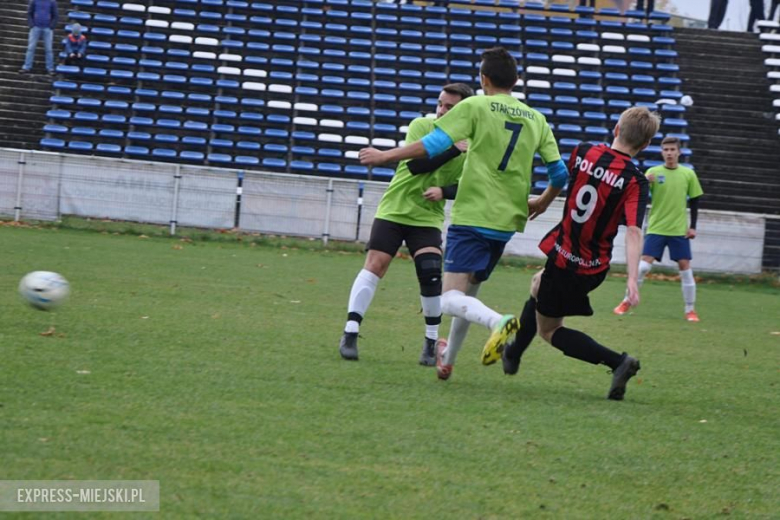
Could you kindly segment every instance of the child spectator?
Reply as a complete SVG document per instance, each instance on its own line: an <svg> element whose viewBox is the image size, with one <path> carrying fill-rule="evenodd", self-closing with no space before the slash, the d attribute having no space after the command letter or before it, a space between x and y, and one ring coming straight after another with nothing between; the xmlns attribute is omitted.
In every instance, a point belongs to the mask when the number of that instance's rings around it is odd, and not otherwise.
<svg viewBox="0 0 780 520"><path fill-rule="evenodd" d="M87 45L87 39L82 33L82 27L77 23L72 26L71 33L64 41L64 46L66 54L65 63L68 65L74 65L81 66L85 56Z"/></svg>

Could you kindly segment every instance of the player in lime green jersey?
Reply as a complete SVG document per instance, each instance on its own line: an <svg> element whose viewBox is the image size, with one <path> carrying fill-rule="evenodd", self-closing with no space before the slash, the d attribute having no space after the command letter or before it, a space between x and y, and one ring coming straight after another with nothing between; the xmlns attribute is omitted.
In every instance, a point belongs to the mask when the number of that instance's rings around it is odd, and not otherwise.
<svg viewBox="0 0 780 520"><path fill-rule="evenodd" d="M470 323L478 323L493 331L483 350L482 364L491 364L500 359L503 347L519 326L517 318L510 315L502 315L486 306L475 297L481 283L487 280L513 234L524 230L527 220L543 213L565 184L569 173L561 160L555 139L543 115L514 98L511 93L517 81L517 62L505 49L498 47L483 52L479 76L486 95L472 97L460 103L435 123L436 128L418 142L384 152L369 147L360 151L361 163L375 165L400 160L437 155L463 139L469 139L469 148L452 213L452 223L447 233L442 311L454 317L448 341L440 340L437 345L437 374L440 379L448 379ZM533 160L537 151L549 169L550 184L541 196L529 201Z"/></svg>
<svg viewBox="0 0 780 520"><path fill-rule="evenodd" d="M385 275L393 258L404 241L413 257L420 287L421 301L425 323L425 337L419 363L430 367L435 364L435 345L441 320L442 262L441 243L441 230L443 226L445 198L453 199L463 167L467 142L454 143L445 153L431 159L425 158L401 162L389 186L381 199L372 227L365 264L354 280L349 299L347 320L339 349L341 356L348 360L358 360L357 340L360 325L373 297L380 279ZM457 83L444 86L440 94L436 114L437 118L442 117L459 102L473 95L473 90L468 85ZM406 139L407 143L415 142L434 129L433 119L421 117L411 121Z"/></svg>
<svg viewBox="0 0 780 520"><path fill-rule="evenodd" d="M695 172L689 168L679 165L680 149L680 140L675 137L666 137L662 142L662 154L666 164L651 168L645 174L650 183L650 188L652 207L649 219L649 225L640 262L638 283L641 284L645 276L651 269L653 261L662 259L665 248L669 248L670 258L678 263L685 309L686 321L699 322L699 316L695 309L696 291L696 284L690 264L692 257L690 240L695 239L699 199L703 192ZM631 307L625 299L613 310L617 315L624 315ZM690 224L688 224L686 205L690 208Z"/></svg>

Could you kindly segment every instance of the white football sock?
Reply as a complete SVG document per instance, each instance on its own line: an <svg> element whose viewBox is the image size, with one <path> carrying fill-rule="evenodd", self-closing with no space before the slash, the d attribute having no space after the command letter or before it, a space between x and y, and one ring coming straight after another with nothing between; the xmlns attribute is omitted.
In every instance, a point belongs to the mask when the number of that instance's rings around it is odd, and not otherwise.
<svg viewBox="0 0 780 520"><path fill-rule="evenodd" d="M420 296L424 318L441 318L442 313L441 306L441 296ZM425 337L433 340L437 340L440 323L434 324L428 324L426 319Z"/></svg>
<svg viewBox="0 0 780 520"><path fill-rule="evenodd" d="M696 298L696 284L692 270L693 269L679 270L681 280L682 292L685 305L685 313L695 310L694 309Z"/></svg>
<svg viewBox="0 0 780 520"><path fill-rule="evenodd" d="M475 297L465 295L462 291L451 290L446 292L442 295L442 309L444 313L451 316L465 319L472 323L476 323L484 326L491 330L501 320L502 315L486 306Z"/></svg>
<svg viewBox="0 0 780 520"><path fill-rule="evenodd" d="M652 264L643 260L640 260L638 275L638 280L637 280L639 287L643 284L645 276L649 273L652 268Z"/></svg>
<svg viewBox="0 0 780 520"><path fill-rule="evenodd" d="M638 277L637 282L639 287L641 287L644 281L645 276L649 273L652 268L652 264L643 260L640 260L638 272ZM628 295L626 291L625 301L628 301Z"/></svg>
<svg viewBox="0 0 780 520"><path fill-rule="evenodd" d="M448 345L442 360L445 365L454 365L458 354L465 340L470 324L468 320L456 317L452 319L448 340ZM466 294L472 297L476 297L481 284L469 284Z"/></svg>
<svg viewBox="0 0 780 520"><path fill-rule="evenodd" d="M380 278L366 269L362 269L358 274L354 280L349 299L348 312L359 314L361 317L365 315L375 293ZM346 322L345 332L355 333L359 331L360 324L357 321L351 320Z"/></svg>

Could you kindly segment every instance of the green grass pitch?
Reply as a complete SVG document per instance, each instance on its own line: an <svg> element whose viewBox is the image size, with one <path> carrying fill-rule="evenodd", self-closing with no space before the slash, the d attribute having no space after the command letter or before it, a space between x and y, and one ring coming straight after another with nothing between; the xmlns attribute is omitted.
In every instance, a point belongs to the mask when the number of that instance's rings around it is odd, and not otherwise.
<svg viewBox="0 0 780 520"><path fill-rule="evenodd" d="M622 403L605 400L610 378L607 369L569 359L536 338L515 378L504 376L499 366L481 367L478 356L488 331L473 326L450 382L437 381L434 370L416 365L424 329L412 262L398 259L381 285L363 325L359 363L341 361L337 351L350 284L364 261L361 254L288 248L156 238L5 226L0 231L3 268L0 274L0 479L155 479L161 483L161 517L270 518L661 518L776 518L780 509L779 408L780 298L777 288L704 283L699 285L700 324L684 322L679 282L648 281L642 289L642 304L631 316L617 317L610 312L622 295L625 280L613 276L592 296L596 316L568 321L608 346L638 356L643 366ZM25 307L15 290L20 278L32 269L60 271L72 284L71 300L55 315ZM533 270L502 266L483 288L481 299L502 312L520 311Z"/></svg>

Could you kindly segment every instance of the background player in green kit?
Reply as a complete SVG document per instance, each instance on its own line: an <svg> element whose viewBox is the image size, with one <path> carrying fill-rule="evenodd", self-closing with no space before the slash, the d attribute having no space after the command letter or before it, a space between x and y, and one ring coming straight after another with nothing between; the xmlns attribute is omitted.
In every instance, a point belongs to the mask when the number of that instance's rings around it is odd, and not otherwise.
<svg viewBox="0 0 780 520"><path fill-rule="evenodd" d="M651 168L645 173L650 185L652 207L649 219L649 224L639 267L639 284L641 285L645 276L651 269L653 261L662 259L665 248L669 248L670 259L678 263L685 309L685 320L698 323L699 317L695 310L696 284L690 264L692 257L690 240L695 238L699 198L703 192L695 172L689 168L679 165L680 149L680 139L673 137L666 137L662 142L662 152L665 164ZM630 306L625 298L614 310L615 314L622 315L629 311ZM686 201L690 211L690 226L687 221Z"/></svg>
<svg viewBox="0 0 780 520"><path fill-rule="evenodd" d="M469 139L469 148L452 213L452 223L447 233L442 311L454 317L448 342L440 339L437 348L437 374L440 379L448 379L470 323L478 323L493 331L483 350L483 364L491 364L500 359L503 346L520 324L512 315L502 315L486 306L475 297L480 284L488 279L503 252L505 245L516 232L523 232L528 218L543 213L565 184L568 175L566 167L561 160L555 139L543 115L513 97L511 92L517 80L517 63L505 49L499 47L484 51L479 75L486 96L476 96L463 101L435 123L436 128L420 141L401 148L384 151L368 148L360 151L361 163L374 165L417 157L435 156L450 148L453 142ZM541 196L529 202L534 153L538 151L547 165L551 183Z"/></svg>
<svg viewBox="0 0 780 520"><path fill-rule="evenodd" d="M436 158L401 162L389 186L381 199L372 227L365 264L354 280L349 299L347 321L340 343L340 354L346 360L358 360L357 340L360 324L370 304L379 281L385 274L396 253L404 241L413 257L420 286L421 302L426 325L423 348L419 364L430 366L435 365L435 344L441 319L442 273L441 234L444 218L443 192L452 192L462 173L467 142L458 142ZM459 102L473 95L473 90L468 85L457 83L444 86L439 96L436 117L442 117ZM431 131L435 125L432 119L421 117L412 121L406 138L406 143L413 143Z"/></svg>

